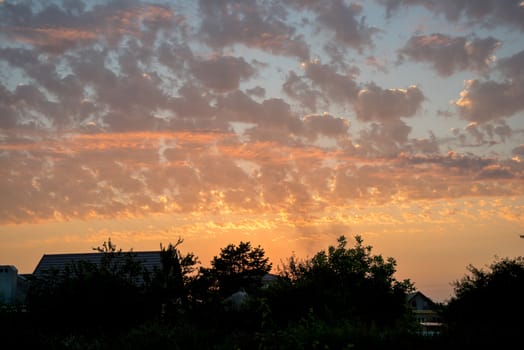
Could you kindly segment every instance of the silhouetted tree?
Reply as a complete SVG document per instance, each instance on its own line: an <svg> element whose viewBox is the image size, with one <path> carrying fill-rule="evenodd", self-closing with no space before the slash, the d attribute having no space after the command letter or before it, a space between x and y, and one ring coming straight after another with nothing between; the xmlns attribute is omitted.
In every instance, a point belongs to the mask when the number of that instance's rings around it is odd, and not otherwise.
<svg viewBox="0 0 524 350"><path fill-rule="evenodd" d="M447 305L445 312L450 338L457 347L467 348L474 346L491 346L495 348L502 348L506 345L516 344L521 341L522 328L524 324L522 317L524 310L524 257L496 259L486 270L477 268L471 265L466 268L470 272L459 280L454 282L454 296Z"/></svg>
<svg viewBox="0 0 524 350"><path fill-rule="evenodd" d="M231 244L221 249L219 256L215 256L211 262L211 268L201 268L200 273L200 280L201 286L205 286L210 292L214 291L225 297L241 289L248 291L253 291L261 285L261 278L271 270L272 266L265 254L264 248L259 247L252 247L250 242L241 242L237 245Z"/></svg>
<svg viewBox="0 0 524 350"><path fill-rule="evenodd" d="M122 249L117 249L116 245L108 237L108 241L103 242L102 246L91 248L95 251L102 254L100 265L95 265L91 264L91 268L101 271L119 279L123 279L130 284L134 284L141 283L149 279L148 273L141 262L136 259L136 254L131 250L128 252L123 252ZM68 267L73 272L83 265L86 266L85 261L80 264L73 264Z"/></svg>
<svg viewBox="0 0 524 350"><path fill-rule="evenodd" d="M175 244L169 243L167 247L161 244L160 247L161 270L156 270L151 285L152 292L159 300L162 305L162 309L164 313L172 313L173 309L176 305L187 306L188 298L190 294L191 283L195 277L196 266L199 262L197 257L192 253L182 254L178 248L183 242L180 237Z"/></svg>
<svg viewBox="0 0 524 350"><path fill-rule="evenodd" d="M29 289L27 300L29 310L41 323L45 327L50 327L62 331L88 331L97 330L104 331L124 328L129 325L138 323L146 318L150 308L144 289L140 282L144 275L145 271L141 262L136 259L134 253L118 251L109 239L104 245L93 249L103 254L100 264L83 261L72 263L66 266L65 271L50 271L43 276L33 280Z"/></svg>
<svg viewBox="0 0 524 350"><path fill-rule="evenodd" d="M286 318L294 315L303 315L313 308L316 315L333 319L348 319L364 323L383 325L392 325L404 319L408 312L405 302L407 293L413 290L413 284L408 280L398 281L393 277L396 270L396 261L392 258L385 259L380 255L371 255L372 246L363 246L363 239L359 236L355 236L355 247L347 248L347 239L343 235L337 239L337 245L320 251L309 260L300 261L292 256L282 268L280 287L289 292L280 294L286 299L281 300L282 304L276 309L292 311Z"/></svg>

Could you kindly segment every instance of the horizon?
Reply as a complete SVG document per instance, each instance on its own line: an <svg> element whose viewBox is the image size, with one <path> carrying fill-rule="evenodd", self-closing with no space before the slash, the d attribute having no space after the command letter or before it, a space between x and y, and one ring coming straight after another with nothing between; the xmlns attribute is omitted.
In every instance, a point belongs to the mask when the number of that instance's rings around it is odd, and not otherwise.
<svg viewBox="0 0 524 350"><path fill-rule="evenodd" d="M374 246L370 244L364 239L363 244L366 246L371 245L373 255L382 255L383 258L393 257L397 263L397 271L394 276L399 281L407 279L414 283L415 291L420 292L429 297L435 302L446 303L454 296L452 283L459 280L469 274L467 268L470 264L477 268L485 269L498 260L504 258L514 258L518 256L493 256L492 259L481 264L469 263L461 268L455 269L456 277L446 285L441 282L435 283L428 278L422 286L410 277L399 272L398 260L393 256L377 252ZM69 252L64 250L57 252L47 252L36 258L36 262L30 270L26 268L30 265L26 260L22 266L26 267L25 271L21 271L18 266L14 265L17 269L19 274L32 274L37 267L44 255L65 255L76 254L80 255L91 254L101 254L95 250L104 242L100 242L101 244L96 246L90 247L90 250L82 249ZM314 254L322 250L327 250L329 245L336 245L336 239L324 247L319 247L319 250L311 254L304 256L298 255L293 251L287 255L280 256L278 263L271 258L264 246L260 245L264 250L272 265L271 273L275 274L279 274L282 266L286 263L288 258L293 257L303 260L312 258ZM212 259L220 254L220 249L224 248L229 244L233 244L238 245L241 241L235 242L230 242L219 247L216 252L208 252L206 255L206 260L201 259L198 251L185 249L184 240L179 247L181 254L190 253L194 253L199 262L197 266L210 267ZM132 252L136 253L151 252L160 252L160 246L156 249L139 250L129 247L126 249L121 248L117 243L111 240L115 247L125 253ZM348 241L347 248L353 248L355 235L350 237L344 235ZM247 239L242 242L249 242L254 246L260 246ZM177 240L161 243L164 246L175 241Z"/></svg>
<svg viewBox="0 0 524 350"><path fill-rule="evenodd" d="M355 234L373 248L372 253L397 260L397 280L409 278L420 292L441 303L452 295L452 283L467 274L467 265L483 268L498 258L523 256L524 207L524 3L520 1L387 0L314 2L297 0L281 3L267 0L247 2L233 0L186 2L160 1L53 1L45 2L0 0L0 264L13 265L22 273L31 273L43 254L85 252L110 238L122 250L155 250L182 237L181 252L195 252L204 266L228 244L246 241L263 248L275 268L293 254L305 260L345 236L350 247Z"/></svg>

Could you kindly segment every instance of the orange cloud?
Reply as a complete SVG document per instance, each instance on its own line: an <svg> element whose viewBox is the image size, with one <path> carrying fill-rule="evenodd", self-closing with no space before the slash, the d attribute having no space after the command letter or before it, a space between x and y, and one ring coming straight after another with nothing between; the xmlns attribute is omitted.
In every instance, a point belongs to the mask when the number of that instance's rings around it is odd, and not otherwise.
<svg viewBox="0 0 524 350"><path fill-rule="evenodd" d="M157 213L220 213L225 216L234 213L284 213L287 221L298 227L318 227L325 214L346 207L348 203L381 206L389 204L404 205L418 201L473 197L510 196L522 193L524 185L519 179L524 170L519 162L501 162L494 158L483 158L457 154L416 156L405 154L395 157L363 157L352 151L297 144L292 146L274 141L243 142L235 132L178 132L145 132L78 134L69 133L59 138L39 135L41 141L27 142L5 141L0 147L4 154L0 161L11 163L0 172L5 180L1 187L4 197L0 204L2 222L50 220L66 221L75 218L96 219L116 217L129 218ZM432 211L419 211L415 216L422 220L438 222L442 216L451 217L451 210L442 208ZM379 216L369 219L394 223L393 217ZM341 223L350 224L358 218L351 217Z"/></svg>
<svg viewBox="0 0 524 350"><path fill-rule="evenodd" d="M57 47L65 45L72 45L75 41L93 40L97 38L97 33L90 31L74 28L59 27L53 28L43 28L21 27L11 28L17 40L23 42L33 45L42 46Z"/></svg>
<svg viewBox="0 0 524 350"><path fill-rule="evenodd" d="M140 36L143 34L142 24L155 23L163 22L168 23L174 19L174 15L171 10L165 7L152 5L138 6L121 10L97 8L92 14L97 20L87 24L85 21L78 21L78 26L74 26L71 21L66 25L61 25L60 21L66 22L63 17L69 17L64 13L60 13L58 23L53 23L48 25L32 26L31 24L22 26L18 25L6 27L7 32L11 34L14 40L29 44L40 48L47 52L60 53L67 49L81 45L95 40L105 36L113 40L119 41L119 36L125 35Z"/></svg>

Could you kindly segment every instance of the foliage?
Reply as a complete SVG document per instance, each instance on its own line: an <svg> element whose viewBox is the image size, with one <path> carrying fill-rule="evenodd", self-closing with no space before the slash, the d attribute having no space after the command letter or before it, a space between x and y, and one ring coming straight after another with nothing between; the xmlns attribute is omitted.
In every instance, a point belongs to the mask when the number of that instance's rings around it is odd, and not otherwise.
<svg viewBox="0 0 524 350"><path fill-rule="evenodd" d="M454 289L455 295L448 303L445 314L449 330L449 335L456 343L467 346L480 345L491 345L499 347L504 344L511 344L519 341L523 323L521 317L524 312L524 257L496 259L486 270L477 268L471 265L466 269L470 272L461 279L454 282Z"/></svg>
<svg viewBox="0 0 524 350"><path fill-rule="evenodd" d="M317 253L311 260L299 261L294 257L289 258L287 265L283 265L282 272L283 280L280 288L287 288L287 293L280 293L280 307L288 309L292 305L292 313L303 316L307 310L311 309L327 318L345 318L367 323L376 323L381 326L392 325L403 320L407 313L405 302L407 293L413 290L413 286L409 280L397 281L394 277L396 262L393 258L384 259L381 255L371 255L371 246L364 246L361 236L355 236L355 247L346 249L347 243L346 237L342 236L337 239L337 246L330 246L327 251L323 250ZM291 315L284 315L285 319Z"/></svg>
<svg viewBox="0 0 524 350"><path fill-rule="evenodd" d="M192 253L182 254L178 248L183 242L180 237L175 244L169 243L167 247L160 245L160 251L161 269L154 272L150 287L150 292L160 305L166 317L165 312L170 316L176 311L176 305L180 305L187 306L188 299L190 294L190 286L195 277L196 266L199 262L197 257Z"/></svg>
<svg viewBox="0 0 524 350"><path fill-rule="evenodd" d="M135 285L149 278L148 273L141 262L136 259L136 255L131 251L127 252L123 252L122 249L117 249L115 244L112 243L110 237L107 242L103 242L103 245L92 249L102 254L100 265L90 264L85 262L81 262L78 264L73 264L68 267L68 273L72 273L81 276L82 274L81 270L84 268L106 274L117 279L122 279L126 284Z"/></svg>
<svg viewBox="0 0 524 350"><path fill-rule="evenodd" d="M410 280L399 281L395 277L396 263L394 259L372 254L372 247L364 245L361 236L355 236L354 246L349 247L345 236L340 236L335 244L318 252L311 259L301 260L292 255L281 268L280 275L272 284L262 287L261 278L270 271L272 266L261 247L254 247L248 242L225 246L211 262L211 267L197 269L198 259L193 253L183 254L179 250L182 240L160 247L162 267L149 274L131 252L123 253L109 240L96 250L104 255L100 264L84 262L70 265L64 273L50 271L47 279L32 282L27 313L5 313L2 318L11 323L7 329L18 335L20 344L38 348L67 349L147 349L158 348L181 349L384 349L394 347L406 349L468 347L464 339L478 332L493 332L475 326L474 317L482 319L478 303L493 300L504 300L503 290L512 289L511 300L517 300L522 288L523 260L504 260L493 265L491 273L470 267L471 274L456 284L457 297L453 300L448 311L450 330L448 337L429 338L416 334L416 324L406 303L407 293L414 291ZM240 308L226 308L225 303L232 294L243 287L249 295ZM505 314L490 313L491 305L484 306L491 318L512 317ZM517 304L517 310L522 311L522 304Z"/></svg>
<svg viewBox="0 0 524 350"><path fill-rule="evenodd" d="M277 329L273 332L269 333L260 333L257 338L260 342L259 349L287 349L291 350L300 349L350 349L354 347L352 340L352 327L346 321L329 324L324 320L320 319L314 314L313 310L309 310L308 314L296 322L292 322L283 328Z"/></svg>
<svg viewBox="0 0 524 350"><path fill-rule="evenodd" d="M65 271L49 271L42 277L33 279L27 298L28 309L44 326L64 331L82 329L88 331L96 331L102 329L116 329L140 322L147 317L150 309L149 300L139 285L146 271L132 252L125 253L117 249L109 240L101 247L93 248L103 254L99 264L83 261L73 263L66 266Z"/></svg>
<svg viewBox="0 0 524 350"><path fill-rule="evenodd" d="M255 291L260 285L262 277L271 270L272 266L265 254L264 248L259 247L252 247L250 242L243 242L241 241L238 246L231 244L221 249L219 256L215 256L211 262L212 267L209 269L201 269L202 278L205 279L211 288L216 287L220 295L227 296L241 289L241 288L249 292Z"/></svg>

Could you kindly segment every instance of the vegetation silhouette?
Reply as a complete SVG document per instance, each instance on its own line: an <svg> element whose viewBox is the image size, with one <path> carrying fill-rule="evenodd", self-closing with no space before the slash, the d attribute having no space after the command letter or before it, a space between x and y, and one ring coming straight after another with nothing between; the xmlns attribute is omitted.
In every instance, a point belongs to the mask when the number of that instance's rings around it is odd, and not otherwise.
<svg viewBox="0 0 524 350"><path fill-rule="evenodd" d="M454 283L456 293L449 303L440 305L446 326L439 335L424 336L407 302L407 295L416 289L410 280L396 280L396 259L373 254L372 247L364 244L362 237L357 235L351 247L344 236L338 237L336 244L319 251L311 259L299 259L293 255L278 267L278 274L265 279L273 268L263 248L247 242L226 245L212 260L209 267L201 267L196 254L180 252L183 239L160 247L161 268L147 270L132 251L124 253L109 240L95 250L103 255L100 264L81 262L70 264L63 272L53 271L31 281L26 305L22 308L0 308L1 328L9 335L4 341L5 349L29 346L41 349L318 349L384 349L388 348L420 349L452 349L508 345L517 340L522 324L519 317L524 309L524 257L498 259L485 270L469 266L467 275ZM242 302L234 309L226 302L234 295L242 295Z"/></svg>
<svg viewBox="0 0 524 350"><path fill-rule="evenodd" d="M449 301L445 310L445 316L448 326L449 336L457 347L465 348L474 347L484 347L489 346L498 348L511 347L521 341L521 336L524 323L522 316L524 309L524 256L514 258L498 258L485 269L477 268L471 265L467 267L468 273L461 279L454 282L454 297Z"/></svg>
<svg viewBox="0 0 524 350"><path fill-rule="evenodd" d="M80 329L90 333L102 331L111 331L124 328L138 324L151 316L151 300L148 296L144 287L143 282L137 283L138 280L147 279L146 272L140 262L136 260L133 252L124 252L117 250L114 244L109 240L101 246L93 249L103 254L99 265L88 261L81 261L69 264L65 267L65 271L49 270L42 276L32 278L27 297L27 306L36 324L49 331L74 332Z"/></svg>

